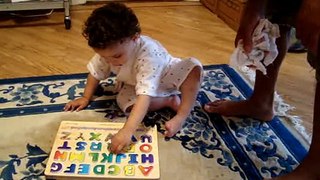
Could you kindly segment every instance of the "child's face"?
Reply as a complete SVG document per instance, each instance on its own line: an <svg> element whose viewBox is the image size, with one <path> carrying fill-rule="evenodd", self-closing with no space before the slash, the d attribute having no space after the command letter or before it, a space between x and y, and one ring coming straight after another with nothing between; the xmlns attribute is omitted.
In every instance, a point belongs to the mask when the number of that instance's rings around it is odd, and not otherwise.
<svg viewBox="0 0 320 180"><path fill-rule="evenodd" d="M100 49L94 48L94 51L104 58L106 62L111 64L114 66L121 66L126 63L127 60L133 55L133 51L136 44L135 40L137 39L135 38L129 38L121 42L116 43L116 44L111 46L104 49Z"/></svg>

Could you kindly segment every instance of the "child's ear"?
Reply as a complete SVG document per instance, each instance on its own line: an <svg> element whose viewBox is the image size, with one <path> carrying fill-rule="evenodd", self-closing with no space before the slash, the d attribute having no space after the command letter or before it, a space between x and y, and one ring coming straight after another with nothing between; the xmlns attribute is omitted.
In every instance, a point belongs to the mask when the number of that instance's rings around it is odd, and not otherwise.
<svg viewBox="0 0 320 180"><path fill-rule="evenodd" d="M132 40L136 41L140 36L139 32L138 34L137 32L132 38Z"/></svg>

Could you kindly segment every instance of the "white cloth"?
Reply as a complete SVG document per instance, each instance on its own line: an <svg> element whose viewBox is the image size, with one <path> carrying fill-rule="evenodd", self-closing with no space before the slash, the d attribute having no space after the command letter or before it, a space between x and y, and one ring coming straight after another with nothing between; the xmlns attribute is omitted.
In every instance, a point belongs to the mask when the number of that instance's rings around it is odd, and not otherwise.
<svg viewBox="0 0 320 180"><path fill-rule="evenodd" d="M231 56L230 61L230 65L236 67L248 66L256 68L256 70L260 70L265 76L267 74L266 67L272 63L275 59L277 57L278 53L277 47L275 42L276 38L280 37L280 33L279 28L277 24L273 24L266 19L261 19L258 24L253 33L252 42L253 40L253 46L252 50L249 54L245 54L243 47L243 39L239 40L238 44L236 48Z"/></svg>
<svg viewBox="0 0 320 180"><path fill-rule="evenodd" d="M120 108L125 111L127 107L133 104L137 95L148 95L154 97L165 97L180 93L179 88L192 69L196 66L202 67L200 62L193 58L182 60L179 58L172 57L162 45L158 41L146 36L140 36L134 51L135 53L132 58L127 60L121 67L116 68L110 64L109 64L101 57L97 54L91 59L87 66L87 67L90 72L96 79L101 80L108 78L111 72L117 74L117 81L125 84L118 94L117 101Z"/></svg>

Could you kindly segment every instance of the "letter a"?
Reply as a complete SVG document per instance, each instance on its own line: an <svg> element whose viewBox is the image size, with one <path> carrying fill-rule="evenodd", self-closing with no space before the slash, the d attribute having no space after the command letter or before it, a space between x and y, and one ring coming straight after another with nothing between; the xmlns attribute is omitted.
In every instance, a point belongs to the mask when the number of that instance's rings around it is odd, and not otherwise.
<svg viewBox="0 0 320 180"><path fill-rule="evenodd" d="M148 175L153 168L153 166L145 167L144 167L140 165L138 167L144 176L148 176Z"/></svg>

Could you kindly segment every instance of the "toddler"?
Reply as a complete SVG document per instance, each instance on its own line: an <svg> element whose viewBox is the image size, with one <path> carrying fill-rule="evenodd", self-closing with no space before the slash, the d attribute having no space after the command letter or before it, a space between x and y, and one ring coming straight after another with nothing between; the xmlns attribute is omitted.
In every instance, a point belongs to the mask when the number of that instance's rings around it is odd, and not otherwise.
<svg viewBox="0 0 320 180"><path fill-rule="evenodd" d="M181 129L195 102L202 78L202 65L198 60L191 58L183 60L171 56L163 46L157 41L147 36L141 35L141 31L137 17L131 9L120 3L116 3L112 2L94 10L85 23L83 33L84 37L88 40L88 44L96 53L90 61L87 66L89 73L83 97L77 99L66 104L64 108L65 111L77 111L81 110L87 106L95 91L100 81L108 78L111 72L115 73L118 84L120 84L117 98L117 102L120 108L126 113L130 113L124 126L111 140L111 151L115 153L121 152L125 147L131 143L131 137L141 122L148 111L153 111L168 107L176 111L176 115L165 124L165 136L172 137ZM181 94L181 100L178 95Z"/></svg>

